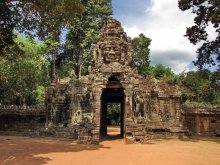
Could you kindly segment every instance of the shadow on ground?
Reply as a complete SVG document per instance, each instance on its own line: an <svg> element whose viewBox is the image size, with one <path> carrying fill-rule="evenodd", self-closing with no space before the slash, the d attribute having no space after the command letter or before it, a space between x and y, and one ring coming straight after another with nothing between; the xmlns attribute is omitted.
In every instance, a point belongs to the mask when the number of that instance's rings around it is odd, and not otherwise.
<svg viewBox="0 0 220 165"><path fill-rule="evenodd" d="M101 144L97 145L90 145L76 144L76 141L64 139L60 139L38 138L33 138L18 136L0 136L0 164L9 164L7 165L15 164L30 165L34 165L45 164L50 163L51 159L45 156L39 156L42 155L52 153L66 153L71 152L73 153L87 151L91 151L91 152L96 150L105 149L109 151L116 148L118 144L123 144L119 141L125 141L116 132L111 130L109 135L101 139ZM213 142L216 147L215 143L220 144L220 137L187 137L183 136L178 138L169 138L149 140L146 145L151 144L152 145L163 144L159 141L167 141L175 139L179 139L178 141L186 142L187 145L192 146L198 142ZM115 143L105 143L105 141L109 141L113 142L115 139ZM132 148L132 152L134 152L133 147ZM193 142L193 145L189 144ZM149 145L146 149L150 147ZM173 142L176 143L176 140ZM112 146L116 146L115 148ZM138 147L134 147L134 149ZM209 145L211 144L206 143Z"/></svg>
<svg viewBox="0 0 220 165"><path fill-rule="evenodd" d="M211 137L197 136L184 136L174 137L176 136L172 137L172 136L170 137L150 139L147 141L143 143L146 144L155 144L161 141L163 141L177 139L183 142L200 142L205 141L212 142L220 144L220 137L213 137L215 136Z"/></svg>
<svg viewBox="0 0 220 165"><path fill-rule="evenodd" d="M100 138L100 142L107 141L121 140L123 140L123 138L120 134L118 135L107 135Z"/></svg>
<svg viewBox="0 0 220 165"><path fill-rule="evenodd" d="M98 150L102 148L106 149L110 149L110 147L104 146L100 144L101 145L91 145L75 144L77 143L70 140L61 140L53 139L33 138L17 136L0 136L0 164L10 164L35 165L44 164L49 163L50 159L46 157L36 157L36 155L41 154L64 152L80 152L85 150L88 151Z"/></svg>
<svg viewBox="0 0 220 165"><path fill-rule="evenodd" d="M180 136L178 139L182 141L189 142L194 142L207 141L214 142L220 144L220 137L213 137L215 136L212 137L198 136L182 137Z"/></svg>
<svg viewBox="0 0 220 165"><path fill-rule="evenodd" d="M102 135L100 138L100 142L107 141L111 141L123 139L123 137L124 136L120 135L120 126L108 126L107 129L107 135Z"/></svg>

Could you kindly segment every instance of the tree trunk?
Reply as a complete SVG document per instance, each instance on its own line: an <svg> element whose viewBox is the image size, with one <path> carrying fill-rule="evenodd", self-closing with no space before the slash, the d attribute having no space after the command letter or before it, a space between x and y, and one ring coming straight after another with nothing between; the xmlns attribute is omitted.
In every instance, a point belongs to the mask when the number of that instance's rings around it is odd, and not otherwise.
<svg viewBox="0 0 220 165"><path fill-rule="evenodd" d="M51 82L54 82L56 80L55 69L55 54L54 52L52 56L51 67Z"/></svg>

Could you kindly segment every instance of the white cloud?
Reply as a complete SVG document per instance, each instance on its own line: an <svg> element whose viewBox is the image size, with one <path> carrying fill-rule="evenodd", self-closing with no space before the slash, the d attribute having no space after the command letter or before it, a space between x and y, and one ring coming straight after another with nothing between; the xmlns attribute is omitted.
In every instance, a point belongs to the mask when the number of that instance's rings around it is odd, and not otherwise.
<svg viewBox="0 0 220 165"><path fill-rule="evenodd" d="M167 66L172 68L176 73L186 70L190 69L189 67L191 62L196 59L196 54L195 52L197 48L191 44L185 36L184 38L185 31L187 27L192 25L194 16L190 12L185 12L181 11L178 7L178 0L151 0L151 5L146 6L145 15L135 19L132 24L130 21L128 25L124 24L124 28L128 35L132 37L138 36L138 34L143 33L148 37L152 39L152 42L150 47L151 51L151 60L153 64L161 63Z"/></svg>
<svg viewBox="0 0 220 165"><path fill-rule="evenodd" d="M139 29L138 28L136 25L134 25L130 27L126 26L124 26L124 30L127 34L129 36L133 38L137 36L141 33L144 32Z"/></svg>

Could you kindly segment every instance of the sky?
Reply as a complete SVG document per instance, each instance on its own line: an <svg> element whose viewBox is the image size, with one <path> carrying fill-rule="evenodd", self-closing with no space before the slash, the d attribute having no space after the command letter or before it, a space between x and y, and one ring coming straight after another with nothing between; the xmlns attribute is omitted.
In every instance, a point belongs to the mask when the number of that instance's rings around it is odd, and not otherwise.
<svg viewBox="0 0 220 165"><path fill-rule="evenodd" d="M196 53L197 47L190 43L188 39L184 35L187 27L193 25L193 21L194 15L189 11L182 12L178 7L178 0L112 0L113 12L113 17L122 23L124 29L128 36L132 37L132 38L137 36L141 33L143 33L148 37L152 39L150 50L150 59L152 65L158 64L162 64L172 69L176 73L186 72L191 70L195 70L196 68L192 63L192 61L196 60Z"/></svg>

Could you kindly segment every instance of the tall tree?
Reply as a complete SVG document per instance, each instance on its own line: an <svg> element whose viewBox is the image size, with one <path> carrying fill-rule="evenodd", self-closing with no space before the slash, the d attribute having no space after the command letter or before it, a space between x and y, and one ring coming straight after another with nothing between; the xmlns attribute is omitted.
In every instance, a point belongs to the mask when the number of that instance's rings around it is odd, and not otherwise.
<svg viewBox="0 0 220 165"><path fill-rule="evenodd" d="M55 39L53 38L57 36L50 35L52 36L48 36L48 38L43 42L42 47L42 51L44 55L48 60L50 63L50 77L52 82L56 80L55 65L56 58L59 50L60 49L60 45L58 37L57 39Z"/></svg>
<svg viewBox="0 0 220 165"><path fill-rule="evenodd" d="M15 1L1 0L0 3L1 14L0 12L1 23L0 21L1 29L0 33L1 35L1 39L5 37L4 35L8 36L10 34L3 34L4 30L7 30L11 32L15 29L23 33L32 34L36 33L39 37L43 39L48 36L48 33L57 33L57 31L74 21L75 17L82 13L84 8L80 0L58 0L60 1L54 0L19 0Z"/></svg>
<svg viewBox="0 0 220 165"><path fill-rule="evenodd" d="M220 1L218 0L179 0L178 4L180 9L184 11L192 9L190 10L195 14L194 23L193 27L188 27L186 31L186 35L192 44L201 44L202 41L202 43L201 47L197 50L198 56L197 61L193 62L201 69L202 69L206 66L218 65L219 70L220 72L220 17ZM210 40L209 35L207 31L207 26L212 26L215 30L216 34L216 38L214 40Z"/></svg>
<svg viewBox="0 0 220 165"><path fill-rule="evenodd" d="M24 26L26 29L22 30L29 34L33 29L36 30L36 33L39 38L46 41L47 48L46 55L51 58L49 58L51 66L51 81L54 81L56 79L55 72L55 63L56 57L59 51L59 41L61 33L61 30L68 25L74 22L74 21L77 16L78 15L82 13L83 9L82 5L80 1L81 0L58 0L60 1L54 0L47 0L31 1L31 2L27 0L21 3L25 4L23 8L22 9L28 13L29 13L29 16L24 17L24 18L23 22L27 22L30 25L30 21L35 23L35 25L29 26L28 25L28 29ZM31 15L35 14L36 17L38 21ZM38 27L36 28L33 27Z"/></svg>
<svg viewBox="0 0 220 165"><path fill-rule="evenodd" d="M14 44L13 38L14 34L13 35L13 30L16 25L16 21L17 23L19 19L16 13L16 11L14 8L12 11L12 7L13 8L11 3L6 3L6 1L2 0L0 2L0 36L0 54L2 55L3 52L5 47L10 46L13 44Z"/></svg>
<svg viewBox="0 0 220 165"><path fill-rule="evenodd" d="M53 42L59 42L59 38L62 29L73 22L77 15L82 13L84 8L80 0L58 0L60 1L54 0L18 0L14 2L6 0L1 0L0 5L0 11L1 9L0 17L1 21L0 22L0 54L5 56L5 51L9 46L14 44L13 39L13 30L17 30L22 33L24 33L33 36L38 36L39 39L43 40L47 39L54 40ZM54 49L51 60L51 72L52 82L55 78L55 63L56 55L58 52L58 48Z"/></svg>
<svg viewBox="0 0 220 165"><path fill-rule="evenodd" d="M17 38L14 41L17 46L16 47L12 47L10 52L14 58L10 58L0 57L0 104L16 104L20 105L25 104L44 104L44 96L45 88L49 82L49 75L48 70L49 62L42 56L42 52L41 45L31 39Z"/></svg>
<svg viewBox="0 0 220 165"><path fill-rule="evenodd" d="M112 12L111 5L111 0L82 0L82 4L83 3L85 7L85 11L82 16L75 20L74 24L68 29L67 39L65 44L64 47L64 53L61 55L59 60L65 62L71 62L73 68L78 76L82 74L86 74L88 66L91 65L92 58L91 49L92 45L97 42L99 31L103 25L106 20L108 16L110 16Z"/></svg>
<svg viewBox="0 0 220 165"><path fill-rule="evenodd" d="M149 47L151 43L151 39L147 37L143 34L141 33L139 36L132 39L131 40L131 44L133 48L134 52L134 64L137 68L139 73L142 75L146 75L149 71L150 62L149 55L150 51Z"/></svg>
<svg viewBox="0 0 220 165"><path fill-rule="evenodd" d="M30 36L36 36L42 40L53 40L54 43L59 41L60 34L62 29L68 25L74 22L75 18L81 14L84 8L80 0L36 0L19 0L15 1L1 0L0 3L0 7L1 11L0 16L1 20L0 25L0 54L5 56L8 47L14 44L13 39L13 31L16 30L22 33L26 34ZM58 54L58 48L53 50L52 56L50 59L51 67L51 78L53 82L55 79L55 64L56 54Z"/></svg>

